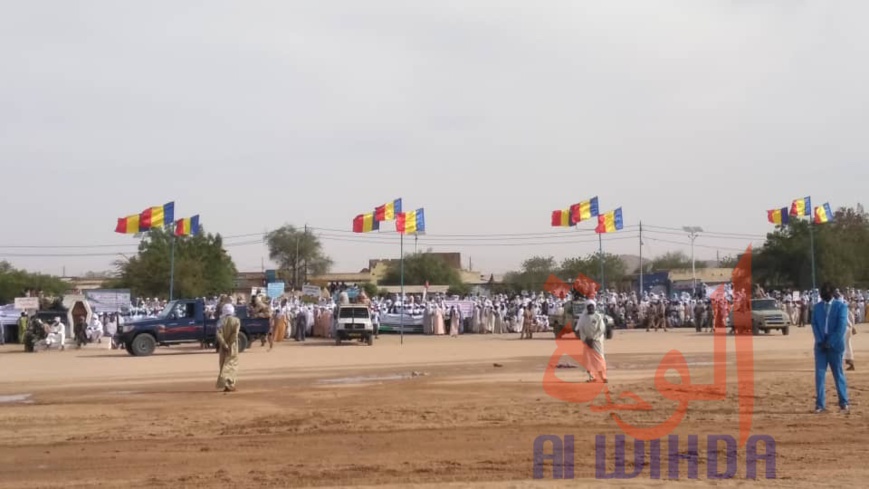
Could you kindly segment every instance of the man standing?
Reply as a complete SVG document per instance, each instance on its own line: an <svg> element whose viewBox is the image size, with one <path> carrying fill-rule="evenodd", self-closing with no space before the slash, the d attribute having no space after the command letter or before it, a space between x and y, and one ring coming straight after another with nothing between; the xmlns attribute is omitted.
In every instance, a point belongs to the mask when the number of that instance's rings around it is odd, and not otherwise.
<svg viewBox="0 0 869 489"><path fill-rule="evenodd" d="M218 389L223 389L224 392L232 392L236 390L236 380L238 365L238 340L240 328L240 322L235 315L235 308L230 304L225 304L222 308L221 313L221 317L216 334L216 338L219 348L219 365L220 369L216 387Z"/></svg>
<svg viewBox="0 0 869 489"><path fill-rule="evenodd" d="M25 339L25 334L27 330L28 322L28 318L26 312L22 312L20 317L18 320L18 341L21 345L25 342L24 337Z"/></svg>
<svg viewBox="0 0 869 489"><path fill-rule="evenodd" d="M848 326L848 315L847 306L841 301L833 300L834 288L829 284L824 284L821 289L820 294L821 301L812 308L811 324L815 340L814 355L815 359L816 413L826 412L825 391L825 379L828 366L832 373L836 387L840 409L843 414L849 414L850 410L848 401L846 380L843 369L843 362L845 333Z"/></svg>
<svg viewBox="0 0 869 489"><path fill-rule="evenodd" d="M527 304L524 308L522 315L522 328L520 336L520 339L532 339L532 335L533 313L530 304Z"/></svg>
<svg viewBox="0 0 869 489"><path fill-rule="evenodd" d="M580 317L578 328L580 339L586 344L583 349L584 353L585 366L588 372L589 377L588 382L594 382L599 381L607 383L606 372L606 366L604 352L604 341L606 330L606 326L604 318L602 314L596 312L596 302L590 299L586 305L586 313ZM596 379L595 372L598 376Z"/></svg>

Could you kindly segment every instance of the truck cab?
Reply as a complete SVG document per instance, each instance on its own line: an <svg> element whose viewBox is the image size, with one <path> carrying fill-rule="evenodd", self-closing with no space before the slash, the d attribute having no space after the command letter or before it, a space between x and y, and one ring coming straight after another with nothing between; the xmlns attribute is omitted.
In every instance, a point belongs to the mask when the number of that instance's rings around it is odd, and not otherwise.
<svg viewBox="0 0 869 489"><path fill-rule="evenodd" d="M115 339L132 356L146 356L152 354L158 346L168 346L187 343L197 343L205 345L214 343L218 320L206 318L204 302L199 299L170 301L157 317L140 319L128 322L120 327ZM245 307L235 309L242 326L239 336L239 353L246 349L251 339L265 337L269 330L269 320L265 318L247 318Z"/></svg>

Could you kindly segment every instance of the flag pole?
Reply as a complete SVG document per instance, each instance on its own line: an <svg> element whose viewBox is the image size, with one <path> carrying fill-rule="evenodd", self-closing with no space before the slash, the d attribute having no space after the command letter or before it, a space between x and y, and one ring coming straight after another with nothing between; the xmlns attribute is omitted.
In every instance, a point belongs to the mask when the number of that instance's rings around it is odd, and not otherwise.
<svg viewBox="0 0 869 489"><path fill-rule="evenodd" d="M400 308L400 344L403 344L404 316L405 305L404 288L404 251L403 253L404 231L400 235L400 289L401 293Z"/></svg>
<svg viewBox="0 0 869 489"><path fill-rule="evenodd" d="M642 252L643 248L642 231L642 223L640 220L639 227L639 270L640 274L639 277L639 299L643 298L643 259Z"/></svg>
<svg viewBox="0 0 869 489"><path fill-rule="evenodd" d="M175 257L175 252L176 240L174 232L170 231L171 241L170 267L170 278L169 301L172 301L174 298L174 279Z"/></svg>
<svg viewBox="0 0 869 489"><path fill-rule="evenodd" d="M606 299L606 289L605 284L604 265L604 261L602 242L602 233L598 233L599 237L599 246L600 266L601 282L601 286L603 294L604 302Z"/></svg>
<svg viewBox="0 0 869 489"><path fill-rule="evenodd" d="M814 235L813 229L814 225L812 216L809 219L810 243L811 260L812 274L812 284L813 292L816 288L816 277L815 258Z"/></svg>

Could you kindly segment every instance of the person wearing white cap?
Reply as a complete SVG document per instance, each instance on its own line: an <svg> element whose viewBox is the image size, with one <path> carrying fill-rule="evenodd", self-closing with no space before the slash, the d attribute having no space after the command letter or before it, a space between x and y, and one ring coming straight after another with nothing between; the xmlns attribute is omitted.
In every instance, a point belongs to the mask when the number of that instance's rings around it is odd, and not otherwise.
<svg viewBox="0 0 869 489"><path fill-rule="evenodd" d="M223 389L224 392L231 392L236 390L236 386L238 365L238 342L240 327L240 321L235 315L235 309L233 305L229 304L224 304L221 310L221 316L216 334L216 338L219 349L219 364L220 370L216 385L216 389Z"/></svg>
<svg viewBox="0 0 869 489"><path fill-rule="evenodd" d="M604 318L602 314L596 312L596 302L590 299L586 304L586 312L580 317L578 327L580 339L585 343L584 354L584 365L587 369L589 378L588 382L594 382L599 381L607 383L606 372L606 365L604 353L604 341L606 330L606 326ZM595 372L598 376L596 379Z"/></svg>
<svg viewBox="0 0 869 489"><path fill-rule="evenodd" d="M49 349L53 345L58 345L61 350L65 350L65 338L66 326L61 321L61 317L55 317L49 329L49 333L46 338L46 344Z"/></svg>

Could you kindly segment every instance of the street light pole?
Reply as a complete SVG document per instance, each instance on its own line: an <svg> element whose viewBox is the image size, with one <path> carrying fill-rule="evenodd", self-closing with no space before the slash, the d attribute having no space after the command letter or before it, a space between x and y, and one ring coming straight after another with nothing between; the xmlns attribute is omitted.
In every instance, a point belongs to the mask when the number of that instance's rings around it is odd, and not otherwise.
<svg viewBox="0 0 869 489"><path fill-rule="evenodd" d="M692 296L696 297L697 293L696 274L696 266L694 250L694 240L698 237L698 233L703 232L702 228L695 226L686 226L682 229L688 233L691 240L691 251L692 273Z"/></svg>

